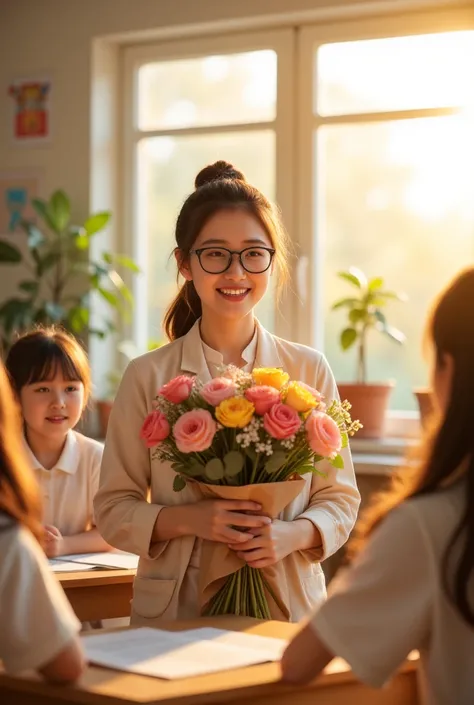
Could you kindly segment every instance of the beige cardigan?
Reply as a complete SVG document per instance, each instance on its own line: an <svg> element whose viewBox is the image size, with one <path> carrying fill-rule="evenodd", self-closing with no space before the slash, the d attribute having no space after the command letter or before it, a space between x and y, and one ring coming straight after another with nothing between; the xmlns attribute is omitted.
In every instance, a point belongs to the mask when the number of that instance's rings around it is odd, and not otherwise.
<svg viewBox="0 0 474 705"><path fill-rule="evenodd" d="M151 625L160 619L173 619L190 614L190 605L183 605L187 591L181 590L196 538L191 535L165 542L150 544L153 528L160 510L165 506L194 502L199 498L190 486L177 494L172 487L174 473L168 464L151 459L151 454L138 436L145 417L152 409L152 402L160 386L181 373L192 373L207 381L210 377L202 346L198 321L187 335L165 346L141 356L130 363L123 377L110 417L101 470L100 486L94 502L96 522L103 537L114 547L140 555L132 605L132 622ZM295 500L285 508L280 518L287 521L305 517L319 529L323 540L323 549L298 551L285 558L278 566L282 587L287 596L292 621L297 621L324 600L326 595L324 576L319 562L336 552L346 541L355 523L360 500L349 450L342 451L345 470L336 470L327 463L323 469L328 476L305 475L306 487ZM275 337L258 324L256 367L281 367L295 380L300 380L320 390L328 402L337 397L337 387L324 355L311 348Z"/></svg>

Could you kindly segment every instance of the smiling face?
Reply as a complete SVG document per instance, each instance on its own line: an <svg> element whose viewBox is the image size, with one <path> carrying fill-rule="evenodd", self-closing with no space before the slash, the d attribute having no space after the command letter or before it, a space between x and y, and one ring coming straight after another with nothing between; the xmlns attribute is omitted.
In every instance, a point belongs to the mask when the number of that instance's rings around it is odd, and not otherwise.
<svg viewBox="0 0 474 705"><path fill-rule="evenodd" d="M45 380L25 385L20 391L19 398L28 438L45 441L64 440L68 431L76 426L81 416L84 406L84 385L80 380L74 381L63 378L62 370L58 369L50 380Z"/></svg>
<svg viewBox="0 0 474 705"><path fill-rule="evenodd" d="M200 265L198 256L194 252L187 262L182 263L180 271L187 280L192 280L202 303L203 318L228 318L239 319L248 315L262 298L267 290L273 267L269 266L265 272L259 273L248 272L242 266L237 255L233 255L231 266L224 272L217 274L207 273ZM254 216L243 210L222 210L210 218L202 229L193 245L193 251L203 248L226 248L232 251L241 251L247 248L257 248L262 247L273 248L273 243L264 228ZM206 251L205 258L214 261L225 258L217 249ZM254 261L259 258L259 250L249 249L246 257Z"/></svg>

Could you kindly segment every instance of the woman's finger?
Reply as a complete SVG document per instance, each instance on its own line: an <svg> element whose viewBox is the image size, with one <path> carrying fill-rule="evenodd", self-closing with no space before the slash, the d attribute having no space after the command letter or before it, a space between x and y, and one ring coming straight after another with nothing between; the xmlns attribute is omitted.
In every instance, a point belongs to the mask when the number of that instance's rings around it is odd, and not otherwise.
<svg viewBox="0 0 474 705"><path fill-rule="evenodd" d="M223 523L233 526L249 528L260 528L271 523L271 519L267 517L244 514L239 514L236 512L225 512L222 516Z"/></svg>

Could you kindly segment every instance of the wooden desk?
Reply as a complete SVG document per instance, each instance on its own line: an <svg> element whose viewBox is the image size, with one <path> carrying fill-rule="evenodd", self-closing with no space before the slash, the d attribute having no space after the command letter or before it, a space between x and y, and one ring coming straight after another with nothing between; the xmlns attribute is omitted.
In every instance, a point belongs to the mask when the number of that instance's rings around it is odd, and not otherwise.
<svg viewBox="0 0 474 705"><path fill-rule="evenodd" d="M260 705L342 705L346 703L354 705L417 705L416 663L407 663L393 681L391 686L383 690L374 690L358 684L344 662L336 660L316 682L305 687L290 686L279 683L279 664L267 664L231 671L177 681L168 681L90 666L77 687L61 687L48 685L36 679L22 679L10 677L0 672L0 703L19 705L64 705L69 702L85 705L209 705L227 705L241 703ZM259 622L248 618L222 617L197 620L190 622L179 622L163 624L163 628L172 630L208 626L213 626L269 636L288 638L296 631L297 625L280 622Z"/></svg>
<svg viewBox="0 0 474 705"><path fill-rule="evenodd" d="M107 570L101 571L93 570L81 572L61 573L56 574L77 616L81 622L89 622L104 619L124 617L130 617L130 602L132 598L132 588L135 570Z"/></svg>

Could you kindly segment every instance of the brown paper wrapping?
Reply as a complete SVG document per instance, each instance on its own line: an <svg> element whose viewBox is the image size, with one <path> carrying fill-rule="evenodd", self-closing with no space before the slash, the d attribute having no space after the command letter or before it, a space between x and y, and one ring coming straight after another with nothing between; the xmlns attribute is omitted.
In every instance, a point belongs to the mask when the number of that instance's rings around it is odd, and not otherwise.
<svg viewBox="0 0 474 705"><path fill-rule="evenodd" d="M223 486L195 483L204 497L234 500L245 500L254 501L261 504L263 514L275 519L284 508L294 500L305 486L305 480L298 476L282 482L266 483L241 486ZM200 568L200 585L201 611L224 584L228 576L244 566L245 562L238 558L233 550L229 549L225 543L203 541ZM266 595L272 619L288 621L290 617L289 604L289 591L285 573L280 562L267 568L262 569L262 573L276 599L266 590Z"/></svg>

